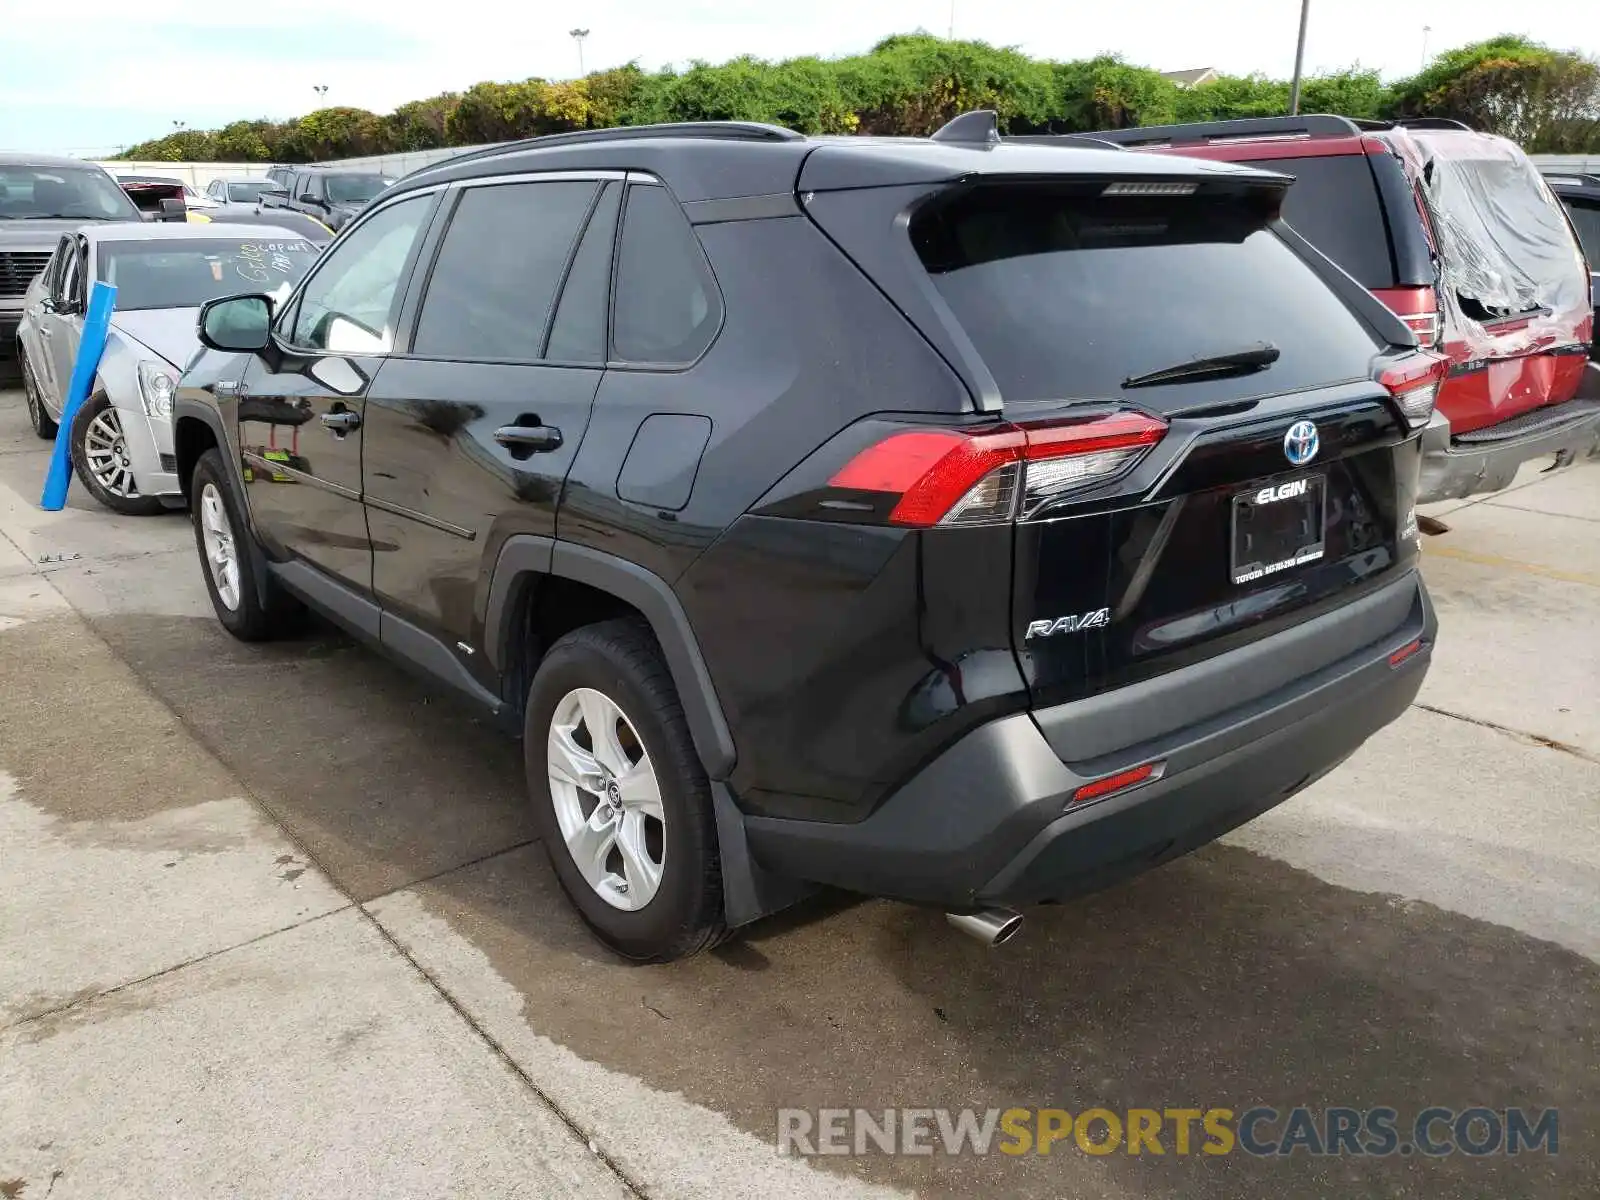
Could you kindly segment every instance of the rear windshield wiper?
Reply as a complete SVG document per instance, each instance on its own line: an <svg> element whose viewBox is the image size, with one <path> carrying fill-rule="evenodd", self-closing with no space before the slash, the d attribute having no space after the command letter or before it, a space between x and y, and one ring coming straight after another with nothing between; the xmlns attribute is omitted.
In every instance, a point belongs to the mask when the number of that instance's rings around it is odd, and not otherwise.
<svg viewBox="0 0 1600 1200"><path fill-rule="evenodd" d="M1126 378L1122 384L1125 389L1252 373L1267 368L1280 358L1280 350L1268 343L1259 343L1253 346L1229 353L1202 357L1151 372Z"/></svg>

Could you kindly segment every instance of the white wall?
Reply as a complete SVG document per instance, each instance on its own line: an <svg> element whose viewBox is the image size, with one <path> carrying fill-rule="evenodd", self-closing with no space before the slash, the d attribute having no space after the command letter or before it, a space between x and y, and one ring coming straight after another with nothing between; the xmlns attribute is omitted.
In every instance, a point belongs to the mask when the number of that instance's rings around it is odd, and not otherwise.
<svg viewBox="0 0 1600 1200"><path fill-rule="evenodd" d="M123 160L105 160L98 163L114 175L148 175L179 179L186 183L201 193L213 179L259 178L269 164L177 162L138 162Z"/></svg>

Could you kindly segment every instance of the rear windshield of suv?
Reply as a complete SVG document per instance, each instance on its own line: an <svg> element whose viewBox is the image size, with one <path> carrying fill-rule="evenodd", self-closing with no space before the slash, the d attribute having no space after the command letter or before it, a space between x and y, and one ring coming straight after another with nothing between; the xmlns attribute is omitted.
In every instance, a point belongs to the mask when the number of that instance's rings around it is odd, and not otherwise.
<svg viewBox="0 0 1600 1200"><path fill-rule="evenodd" d="M912 240L936 287L982 356L1006 401L1127 397L1167 409L1302 389L1363 377L1380 343L1315 271L1263 223L1267 214L1235 197L1105 198L1095 190L1039 184L983 186L920 210L912 224ZM1277 362L1247 376L1125 389L1124 381L1195 359L1255 349L1264 343L1280 352Z"/></svg>
<svg viewBox="0 0 1600 1200"><path fill-rule="evenodd" d="M1284 221L1367 288L1390 288L1395 282L1389 239L1375 179L1365 155L1342 155L1317 158L1274 159L1240 163L1296 177L1285 198L1282 211Z"/></svg>

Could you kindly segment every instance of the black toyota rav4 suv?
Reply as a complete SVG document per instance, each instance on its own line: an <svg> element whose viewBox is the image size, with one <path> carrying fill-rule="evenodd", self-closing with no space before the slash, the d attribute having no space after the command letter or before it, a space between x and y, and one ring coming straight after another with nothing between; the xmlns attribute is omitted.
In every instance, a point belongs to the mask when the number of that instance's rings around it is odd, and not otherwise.
<svg viewBox="0 0 1600 1200"><path fill-rule="evenodd" d="M931 139L815 138L752 124L695 124L560 135L463 156L402 179L340 235L292 295L213 301L199 317L206 350L188 369L175 404L176 452L217 617L242 640L271 638L305 605L475 701L523 736L531 797L555 871L582 916L610 946L638 960L682 956L823 884L935 907L991 942L1016 929L1016 906L1063 900L1192 850L1305 788L1408 706L1422 682L1437 627L1420 577L1413 500L1423 431L1442 367L1397 317L1277 219L1287 179L1267 172L1080 144L1024 145L997 139L990 114L968 114Z"/></svg>

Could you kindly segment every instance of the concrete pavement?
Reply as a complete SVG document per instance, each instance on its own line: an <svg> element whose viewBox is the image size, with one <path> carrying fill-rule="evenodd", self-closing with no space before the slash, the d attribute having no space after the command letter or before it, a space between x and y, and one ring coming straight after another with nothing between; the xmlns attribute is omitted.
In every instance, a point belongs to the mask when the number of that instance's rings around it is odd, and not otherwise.
<svg viewBox="0 0 1600 1200"><path fill-rule="evenodd" d="M517 750L453 703L329 630L266 648L233 643L211 618L184 518L116 519L74 491L73 509L53 517L32 508L44 462L13 393L0 396L0 840L0 1195L13 1196L858 1195L1001 1196L1590 1195L1598 1163L1600 965L1600 466L1585 465L1443 513L1453 532L1426 542L1426 568L1444 627L1422 703L1317 786L1216 845L1095 898L1030 914L1023 935L995 954L953 935L935 913L832 896L765 923L716 953L670 967L628 968L598 949L562 900L527 818ZM1247 1107L1254 1104L1560 1107L1561 1155L1474 1159L1028 1157L780 1159L772 1149L779 1107Z"/></svg>

